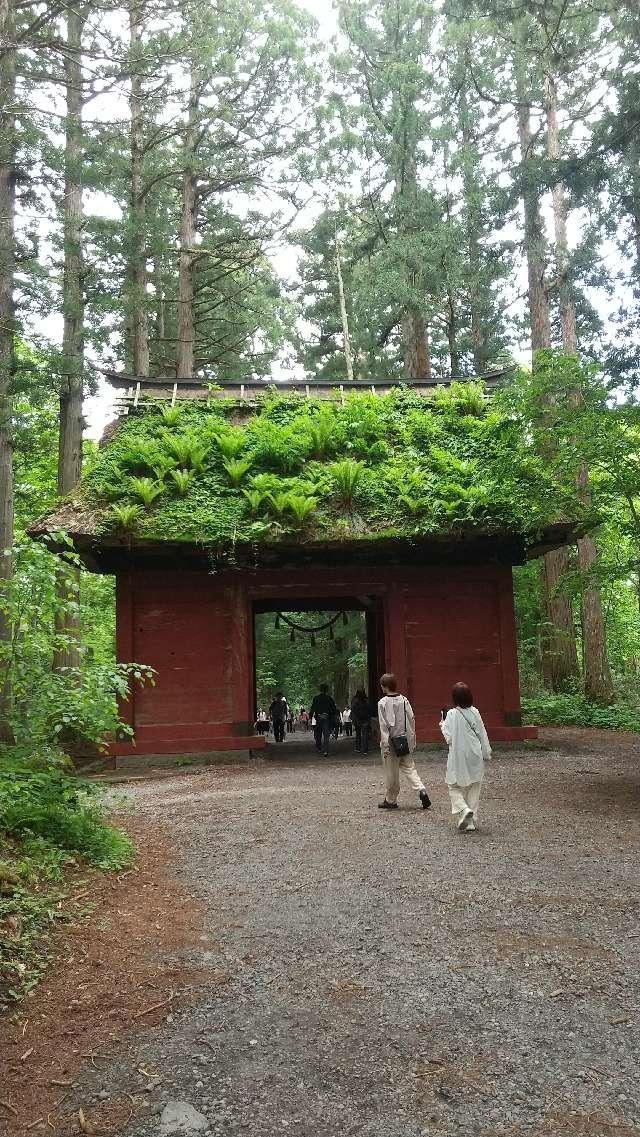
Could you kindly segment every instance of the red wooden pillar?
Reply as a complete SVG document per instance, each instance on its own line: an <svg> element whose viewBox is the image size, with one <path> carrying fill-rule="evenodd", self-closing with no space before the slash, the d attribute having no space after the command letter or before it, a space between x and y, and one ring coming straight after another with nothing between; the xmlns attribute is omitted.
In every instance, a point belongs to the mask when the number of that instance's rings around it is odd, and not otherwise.
<svg viewBox="0 0 640 1137"><path fill-rule="evenodd" d="M498 601L501 656L501 667L503 691L504 724L508 727L516 727L521 725L521 718L517 639L514 604L512 571L510 567L502 569L498 583Z"/></svg>
<svg viewBox="0 0 640 1137"><path fill-rule="evenodd" d="M132 570L123 573L119 573L116 578L116 654L117 662L122 663L138 662L135 658L135 637L134 632L135 610L135 576ZM119 700L119 712L121 720L135 730L135 685L132 679L128 701Z"/></svg>
<svg viewBox="0 0 640 1137"><path fill-rule="evenodd" d="M253 632L252 624L253 616L251 602L246 588L240 580L231 585L228 590L230 613L229 623L231 642L231 675L227 678L231 685L232 727L232 734L245 736L254 734L253 690L254 683Z"/></svg>

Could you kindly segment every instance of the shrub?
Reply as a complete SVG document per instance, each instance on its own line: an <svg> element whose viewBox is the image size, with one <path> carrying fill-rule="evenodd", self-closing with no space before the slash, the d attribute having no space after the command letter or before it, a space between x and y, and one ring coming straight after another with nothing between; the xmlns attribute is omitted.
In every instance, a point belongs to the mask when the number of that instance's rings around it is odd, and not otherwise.
<svg viewBox="0 0 640 1137"><path fill-rule="evenodd" d="M535 696L523 698L522 703L525 721L537 725L571 725L615 730L640 732L640 711L626 704L614 704L610 706L604 706L591 702L581 693L566 693L560 694L544 692Z"/></svg>

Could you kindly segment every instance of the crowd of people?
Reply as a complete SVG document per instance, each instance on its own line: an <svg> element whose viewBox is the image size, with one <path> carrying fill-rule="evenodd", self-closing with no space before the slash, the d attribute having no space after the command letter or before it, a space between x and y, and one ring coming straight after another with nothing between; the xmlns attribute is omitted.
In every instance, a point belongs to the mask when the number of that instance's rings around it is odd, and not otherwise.
<svg viewBox="0 0 640 1137"><path fill-rule="evenodd" d="M357 690L349 705L340 711L325 683L314 698L308 710L302 705L294 714L282 692L277 692L267 712L259 710L255 726L256 731L266 734L272 729L275 742L283 743L288 733L313 731L315 748L327 758L331 743L343 733L349 738L354 737L354 752L368 755L375 730L385 770L385 796L378 808L391 811L397 810L401 774L417 795L424 811L432 805L429 795L416 767L413 755L417 745L414 712L409 700L398 691L395 676L386 672L380 679L382 695L376 706L363 688ZM477 832L480 796L484 774L484 764L491 756L491 747L481 715L474 705L471 691L467 684L460 682L453 685L452 706L441 710L440 727L448 749L445 779L448 789L452 814L459 833Z"/></svg>
<svg viewBox="0 0 640 1137"><path fill-rule="evenodd" d="M259 708L254 731L266 735L272 733L275 742L282 743L292 732L313 733L317 749L327 756L331 741L343 736L355 739L354 749L356 753L369 754L374 727L373 720L377 718L377 707L369 698L364 689L357 690L349 705L340 710L328 691L328 687L323 684L308 710L303 704L296 710L291 708L283 692L277 692L267 711Z"/></svg>

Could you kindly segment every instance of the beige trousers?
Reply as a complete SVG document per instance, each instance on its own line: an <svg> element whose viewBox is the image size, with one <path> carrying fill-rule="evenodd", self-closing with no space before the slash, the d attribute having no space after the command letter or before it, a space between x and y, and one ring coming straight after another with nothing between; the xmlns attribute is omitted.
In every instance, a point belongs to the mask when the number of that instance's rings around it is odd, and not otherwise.
<svg viewBox="0 0 640 1137"><path fill-rule="evenodd" d="M462 786L455 784L448 785L449 794L451 803L451 811L457 822L461 820L462 815L470 809L473 813L475 822L478 818L479 801L482 786L482 782L476 782L466 786Z"/></svg>
<svg viewBox="0 0 640 1137"><path fill-rule="evenodd" d="M399 758L392 753L383 759L385 771L386 799L390 804L396 804L400 788L400 771L404 774L411 788L419 792L425 788L416 768L414 759L412 755L405 755Z"/></svg>

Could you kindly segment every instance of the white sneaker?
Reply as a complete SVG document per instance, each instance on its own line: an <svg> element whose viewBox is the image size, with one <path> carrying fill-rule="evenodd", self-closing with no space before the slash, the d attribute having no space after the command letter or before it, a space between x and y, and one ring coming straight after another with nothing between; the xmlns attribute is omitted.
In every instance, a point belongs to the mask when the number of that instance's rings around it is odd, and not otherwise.
<svg viewBox="0 0 640 1137"><path fill-rule="evenodd" d="M468 809L463 815L457 826L459 832L466 832L473 824L473 811Z"/></svg>

